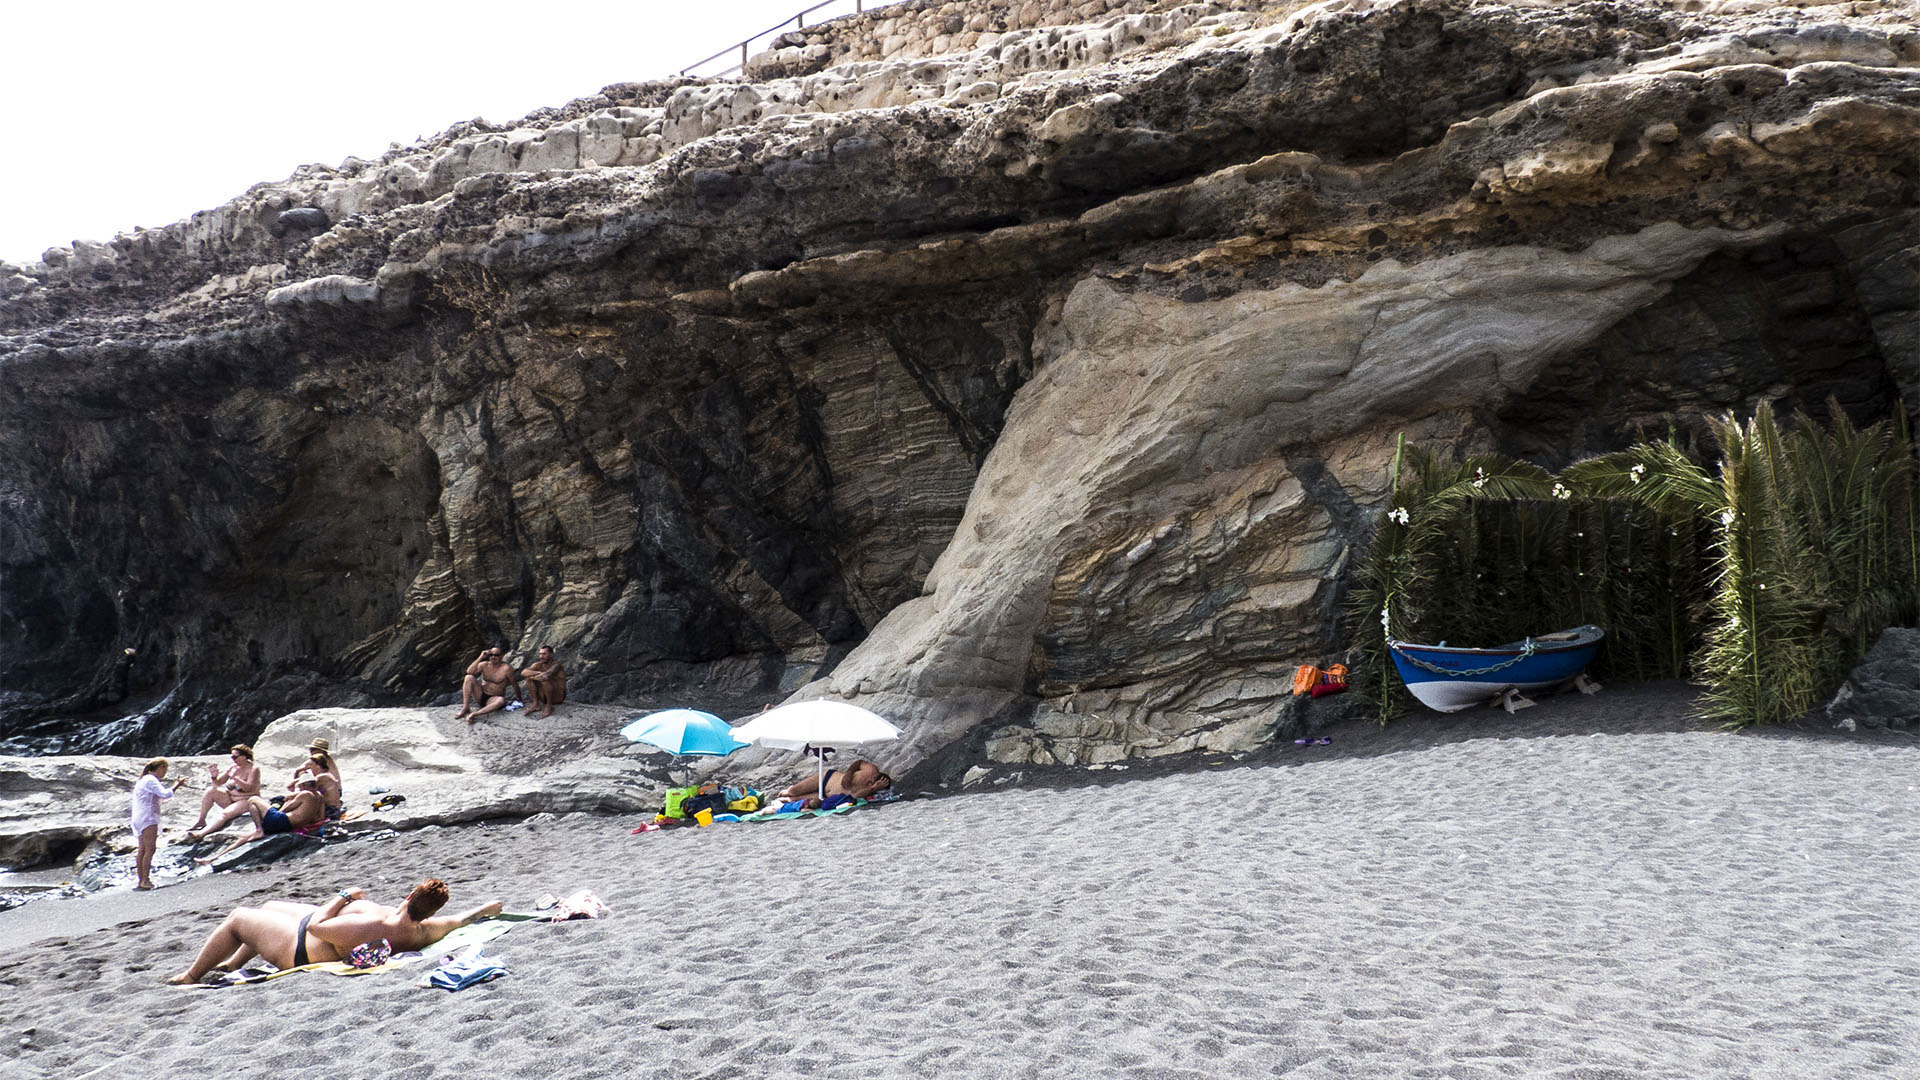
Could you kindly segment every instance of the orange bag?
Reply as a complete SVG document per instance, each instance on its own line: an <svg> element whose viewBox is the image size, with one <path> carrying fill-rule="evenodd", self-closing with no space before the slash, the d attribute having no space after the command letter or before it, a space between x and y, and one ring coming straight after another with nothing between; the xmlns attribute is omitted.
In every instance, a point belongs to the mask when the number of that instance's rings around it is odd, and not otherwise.
<svg viewBox="0 0 1920 1080"><path fill-rule="evenodd" d="M1334 664L1321 671L1318 681L1311 688L1310 693L1315 698L1345 692L1348 688L1348 668L1344 665Z"/></svg>
<svg viewBox="0 0 1920 1080"><path fill-rule="evenodd" d="M1298 696L1310 693L1321 677L1321 670L1313 665L1300 665L1296 670L1293 685L1293 695Z"/></svg>

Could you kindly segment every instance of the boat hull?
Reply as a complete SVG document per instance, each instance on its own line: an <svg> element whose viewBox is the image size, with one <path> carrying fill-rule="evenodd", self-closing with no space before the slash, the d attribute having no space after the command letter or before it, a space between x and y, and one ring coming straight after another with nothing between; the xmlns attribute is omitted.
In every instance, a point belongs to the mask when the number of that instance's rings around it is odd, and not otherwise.
<svg viewBox="0 0 1920 1080"><path fill-rule="evenodd" d="M1393 643L1391 654L1398 672L1411 693L1426 706L1440 712L1455 712L1487 703L1510 688L1525 694L1556 687L1579 676L1596 656L1605 632L1595 626L1585 626L1535 640L1532 654L1525 654L1523 641L1485 649Z"/></svg>

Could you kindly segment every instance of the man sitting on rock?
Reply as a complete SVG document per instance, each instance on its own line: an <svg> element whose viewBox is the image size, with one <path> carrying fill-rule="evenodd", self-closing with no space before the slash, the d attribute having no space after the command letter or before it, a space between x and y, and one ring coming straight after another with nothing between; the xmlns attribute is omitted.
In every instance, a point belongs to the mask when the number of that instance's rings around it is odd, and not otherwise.
<svg viewBox="0 0 1920 1080"><path fill-rule="evenodd" d="M553 706L564 702L566 690L565 672L550 646L542 645L538 652L538 659L520 673L526 681L530 709L544 707L544 711L537 714L544 718L552 715Z"/></svg>
<svg viewBox="0 0 1920 1080"><path fill-rule="evenodd" d="M210 936L191 967L168 981L175 984L195 984L214 970L236 971L258 955L282 969L342 959L356 946L385 939L396 953L424 949L457 928L499 912L503 905L493 900L459 916L434 916L450 898L445 882L430 878L412 889L398 909L366 900L362 888L342 890L322 906L271 900L257 908L237 907Z"/></svg>
<svg viewBox="0 0 1920 1080"><path fill-rule="evenodd" d="M518 676L510 664L506 662L504 649L498 645L484 650L467 669L462 688L462 708L458 716L472 723L480 716L499 710L505 706L507 688L511 685L517 698L520 694ZM482 706L475 711L475 704Z"/></svg>
<svg viewBox="0 0 1920 1080"><path fill-rule="evenodd" d="M284 800L281 806L277 808L261 796L252 796L245 806L254 821L254 830L250 835L237 839L211 856L195 859L197 863L207 864L244 845L270 836L301 831L323 822L326 814L326 806L319 781L306 776L298 782L295 792ZM205 835L188 832L186 838L197 841ZM225 817L218 824L225 825Z"/></svg>

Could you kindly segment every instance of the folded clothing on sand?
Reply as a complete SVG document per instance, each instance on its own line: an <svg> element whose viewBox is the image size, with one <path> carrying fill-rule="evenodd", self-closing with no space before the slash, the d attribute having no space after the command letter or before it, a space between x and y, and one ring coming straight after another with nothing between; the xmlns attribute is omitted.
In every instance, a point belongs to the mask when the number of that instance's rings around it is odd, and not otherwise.
<svg viewBox="0 0 1920 1080"><path fill-rule="evenodd" d="M467 952L448 957L418 985L435 987L455 991L508 974L508 969L504 961L495 957L487 957L482 954L482 946L475 945Z"/></svg>
<svg viewBox="0 0 1920 1080"><path fill-rule="evenodd" d="M549 894L536 901L535 908L544 913L534 917L554 922L596 918L611 913L611 909L590 890L581 889L563 899L557 899Z"/></svg>

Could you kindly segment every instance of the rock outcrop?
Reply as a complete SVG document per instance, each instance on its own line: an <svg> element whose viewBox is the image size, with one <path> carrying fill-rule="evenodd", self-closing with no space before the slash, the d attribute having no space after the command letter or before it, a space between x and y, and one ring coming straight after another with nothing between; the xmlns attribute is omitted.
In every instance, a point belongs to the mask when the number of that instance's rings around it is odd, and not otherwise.
<svg viewBox="0 0 1920 1080"><path fill-rule="evenodd" d="M616 732L630 711L574 705L542 721L515 714L490 716L471 728L448 708L322 709L297 711L270 723L253 746L263 771L263 796L283 794L294 769L307 760L307 746L316 736L329 739L343 772L346 834L580 811L635 812L658 808L668 779L685 774L667 754L624 741ZM0 757L0 868L71 862L90 852L127 852L135 846L128 822L131 789L144 764L140 758L94 756ZM207 766L228 764L224 758L173 758L170 778L190 778L165 810L166 840L178 845L206 790ZM250 822L244 818L211 837L222 843L248 834ZM375 789L405 797L401 805L374 811ZM251 848L235 854L243 862Z"/></svg>
<svg viewBox="0 0 1920 1080"><path fill-rule="evenodd" d="M1152 4L1059 4L970 3L961 30L873 44L874 18L818 28L749 65L750 80L621 85L501 131L472 123L374 160L304 170L189 221L0 268L0 728L19 750L201 750L298 705L414 702L446 688L481 641L555 645L590 701L671 690L692 704L796 693L850 696L902 723L898 762L1076 762L1247 745L1271 717L1294 664L1337 648L1343 575L1368 538L1395 436L1520 453L1554 464L1761 400L1872 419L1920 396L1920 44L1911 3L1336 2ZM924 2L889 11L894 22L964 15Z"/></svg>

